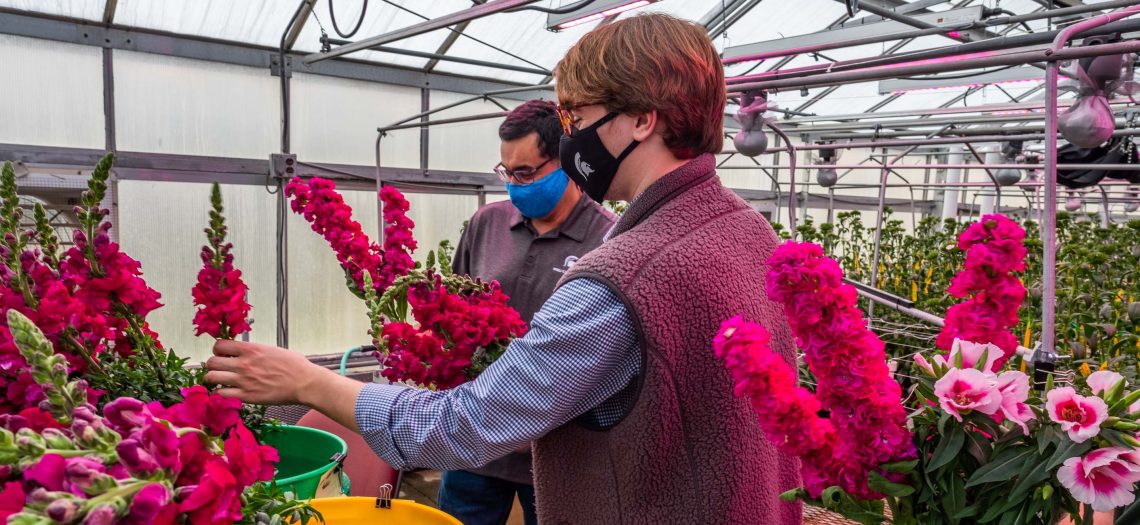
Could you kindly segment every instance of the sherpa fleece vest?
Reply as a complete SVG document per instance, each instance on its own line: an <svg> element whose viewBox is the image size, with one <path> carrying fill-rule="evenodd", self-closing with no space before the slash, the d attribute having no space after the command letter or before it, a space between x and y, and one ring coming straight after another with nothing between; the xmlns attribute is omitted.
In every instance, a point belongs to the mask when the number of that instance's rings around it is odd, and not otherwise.
<svg viewBox="0 0 1140 525"><path fill-rule="evenodd" d="M747 400L734 397L731 376L713 352L711 344L721 322L738 314L762 323L772 333L772 348L794 365L793 340L780 306L765 295L766 261L779 243L772 229L758 213L719 182L711 154L696 158L658 181L632 203L604 244L579 260L559 284L580 278L591 278L608 286L623 300L638 329L641 348L640 374L620 397L627 400L623 419L607 428L599 427L591 413L553 431L534 445L534 464L538 519L544 525L581 524L693 524L800 525L801 506L778 500L779 493L801 486L797 459L779 453L763 434Z"/></svg>

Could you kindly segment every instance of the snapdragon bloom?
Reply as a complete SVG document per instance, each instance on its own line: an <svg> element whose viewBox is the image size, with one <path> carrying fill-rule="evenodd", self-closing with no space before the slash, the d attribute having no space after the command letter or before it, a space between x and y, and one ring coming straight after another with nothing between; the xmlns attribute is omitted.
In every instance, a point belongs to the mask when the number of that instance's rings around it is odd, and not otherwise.
<svg viewBox="0 0 1140 525"><path fill-rule="evenodd" d="M1018 310L1026 296L1025 287L1013 272L1025 271L1025 258L1027 251L1023 244L1025 232L1017 223L1000 214L990 214L983 217L960 234L958 248L966 252L965 269L954 277L948 289L951 295L966 300L951 307L947 312L944 326L936 340L937 346L948 351L958 339L984 344L991 343L1002 350L1002 354L990 370L997 370L1015 353L1018 345L1016 338L1008 329L1018 324Z"/></svg>

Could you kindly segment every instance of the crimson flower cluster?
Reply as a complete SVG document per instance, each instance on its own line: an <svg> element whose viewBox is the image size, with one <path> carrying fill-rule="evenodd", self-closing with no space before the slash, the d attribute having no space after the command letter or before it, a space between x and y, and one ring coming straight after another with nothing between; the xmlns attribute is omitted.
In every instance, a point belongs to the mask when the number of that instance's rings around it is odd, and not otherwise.
<svg viewBox="0 0 1140 525"><path fill-rule="evenodd" d="M960 233L958 248L966 252L965 267L951 282L948 291L952 296L966 300L948 309L944 326L936 341L937 347L949 351L956 339L982 344L990 343L1000 348L1004 354L995 364L993 369L998 370L1016 352L1018 344L1016 338L1008 328L1018 325L1018 310L1027 295L1023 283L1012 273L1026 270L1025 259L1027 251L1023 244L1025 232L1017 223L1000 214L990 214Z"/></svg>
<svg viewBox="0 0 1140 525"><path fill-rule="evenodd" d="M211 196L212 208L210 215L210 227L206 229L209 244L203 246L200 255L204 265L197 275L197 282L192 289L193 300L198 309L193 320L197 335L207 334L216 339L229 339L250 330L248 318L251 307L245 298L249 288L242 279L242 273L233 264L232 243L227 243L220 186L214 183Z"/></svg>
<svg viewBox="0 0 1140 525"><path fill-rule="evenodd" d="M914 458L916 454L910 433L906 428L906 413L901 401L901 389L889 373L883 342L869 330L857 305L856 290L842 282L843 272L835 261L824 256L822 249L816 244L789 242L778 248L768 261L767 290L769 297L784 304L785 313L811 372L818 380L813 403L804 391L792 390L787 375L796 373L786 363L782 369L770 358L763 357L768 351L766 338L760 337L744 341L734 354L761 354L750 358L765 366L737 367L735 373L739 389L761 393L766 387L776 404L754 404L775 444L784 446L810 435L822 440L810 450L796 450L799 444L792 446L792 453L800 452L805 464L803 474L808 493L817 498L823 488L836 485L855 497L870 499L878 496L868 485L868 475L884 464ZM828 419L837 439L829 446L831 431L821 422L786 422L783 417L799 417L816 411L818 406L828 411ZM797 425L810 425L809 434L786 433ZM741 322L726 327L720 337L732 338L725 331L741 328ZM896 474L882 473L889 478L898 478ZM829 459L826 454L828 447L833 451Z"/></svg>
<svg viewBox="0 0 1140 525"><path fill-rule="evenodd" d="M42 516L60 523L79 522L97 524L173 524L184 519L191 524L231 524L241 518L241 492L254 483L271 479L279 456L274 448L258 444L252 433L241 423L239 401L209 394L202 385L183 389L184 400L167 408L156 402L146 404L134 398L119 398L107 404L100 416L90 404L74 408L70 427L38 433L28 431L28 420L19 416L0 416L1 450L11 447L23 461L0 466L0 521L13 515L30 518Z"/></svg>
<svg viewBox="0 0 1140 525"><path fill-rule="evenodd" d="M504 351L510 340L524 334L528 328L516 310L507 305L508 298L495 282L482 285L482 291L450 292L440 276L428 274L428 280L411 285L407 298L414 318L419 327L403 322L385 324L380 335L380 346L387 350L377 355L385 365L381 375L393 381L404 381L439 390L453 388L472 379Z"/></svg>
<svg viewBox="0 0 1140 525"><path fill-rule="evenodd" d="M363 231L360 224L352 218L352 209L335 189L335 182L315 177L307 181L295 177L286 187L286 195L292 198L291 209L311 223L311 229L324 237L336 253L338 261L355 286L355 291L363 292L365 288L364 273L368 274L374 288L382 293L397 277L406 273L415 265L409 253L417 247L411 233L414 224L406 215L408 204L399 191L391 187L385 187L380 193L385 224L385 241L383 247L371 241Z"/></svg>

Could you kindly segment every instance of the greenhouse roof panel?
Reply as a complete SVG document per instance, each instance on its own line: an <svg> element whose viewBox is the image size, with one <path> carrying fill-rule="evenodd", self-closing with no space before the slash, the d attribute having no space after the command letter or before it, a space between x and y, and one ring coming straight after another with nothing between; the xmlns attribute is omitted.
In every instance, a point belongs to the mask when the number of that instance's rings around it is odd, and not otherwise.
<svg viewBox="0 0 1140 525"><path fill-rule="evenodd" d="M107 0L0 0L0 7L74 18L90 20L102 20Z"/></svg>

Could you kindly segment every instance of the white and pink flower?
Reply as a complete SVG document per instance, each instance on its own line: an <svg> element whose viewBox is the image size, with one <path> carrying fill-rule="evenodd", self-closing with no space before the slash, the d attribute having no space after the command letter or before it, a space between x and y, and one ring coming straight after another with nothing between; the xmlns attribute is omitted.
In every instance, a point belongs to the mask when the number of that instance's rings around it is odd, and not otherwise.
<svg viewBox="0 0 1140 525"><path fill-rule="evenodd" d="M1093 394L1101 397L1118 383L1125 378L1120 374L1115 372L1104 370L1100 370L1089 375L1086 380L1087 385L1092 389Z"/></svg>
<svg viewBox="0 0 1140 525"><path fill-rule="evenodd" d="M1008 371L997 376L996 387L1001 396L1000 412L994 415L999 421L1003 418L1009 419L1021 427L1026 436L1030 434L1026 423L1035 418L1034 412L1026 403L1029 392L1029 379L1027 375L1018 371Z"/></svg>
<svg viewBox="0 0 1140 525"><path fill-rule="evenodd" d="M1103 512L1132 503L1135 499L1132 486L1140 480L1140 467L1130 459L1134 451L1118 447L1096 449L1083 457L1076 457L1066 460L1057 473L1058 480L1073 496L1076 500L1092 506L1095 511Z"/></svg>
<svg viewBox="0 0 1140 525"><path fill-rule="evenodd" d="M959 339L955 339L951 348L949 355L942 364L952 367L956 367L957 357L960 353L962 357L962 368L974 368L984 354L986 360L982 372L988 372L993 371L996 362L1004 356L1002 349L992 344L981 344ZM942 356L936 356L934 360L939 360Z"/></svg>
<svg viewBox="0 0 1140 525"><path fill-rule="evenodd" d="M996 385L995 376L990 373L986 373L970 368L963 369L951 368L944 376L935 383L935 393L943 410L956 418L959 422L963 421L963 416L975 410L988 415L993 415L1001 408L1002 396Z"/></svg>
<svg viewBox="0 0 1140 525"><path fill-rule="evenodd" d="M1051 419L1060 425L1072 441L1079 443L1083 442L1099 434L1101 424L1108 418L1108 407L1103 399L1093 396L1086 397L1079 395L1072 387L1061 387L1049 391L1047 395L1046 409Z"/></svg>

